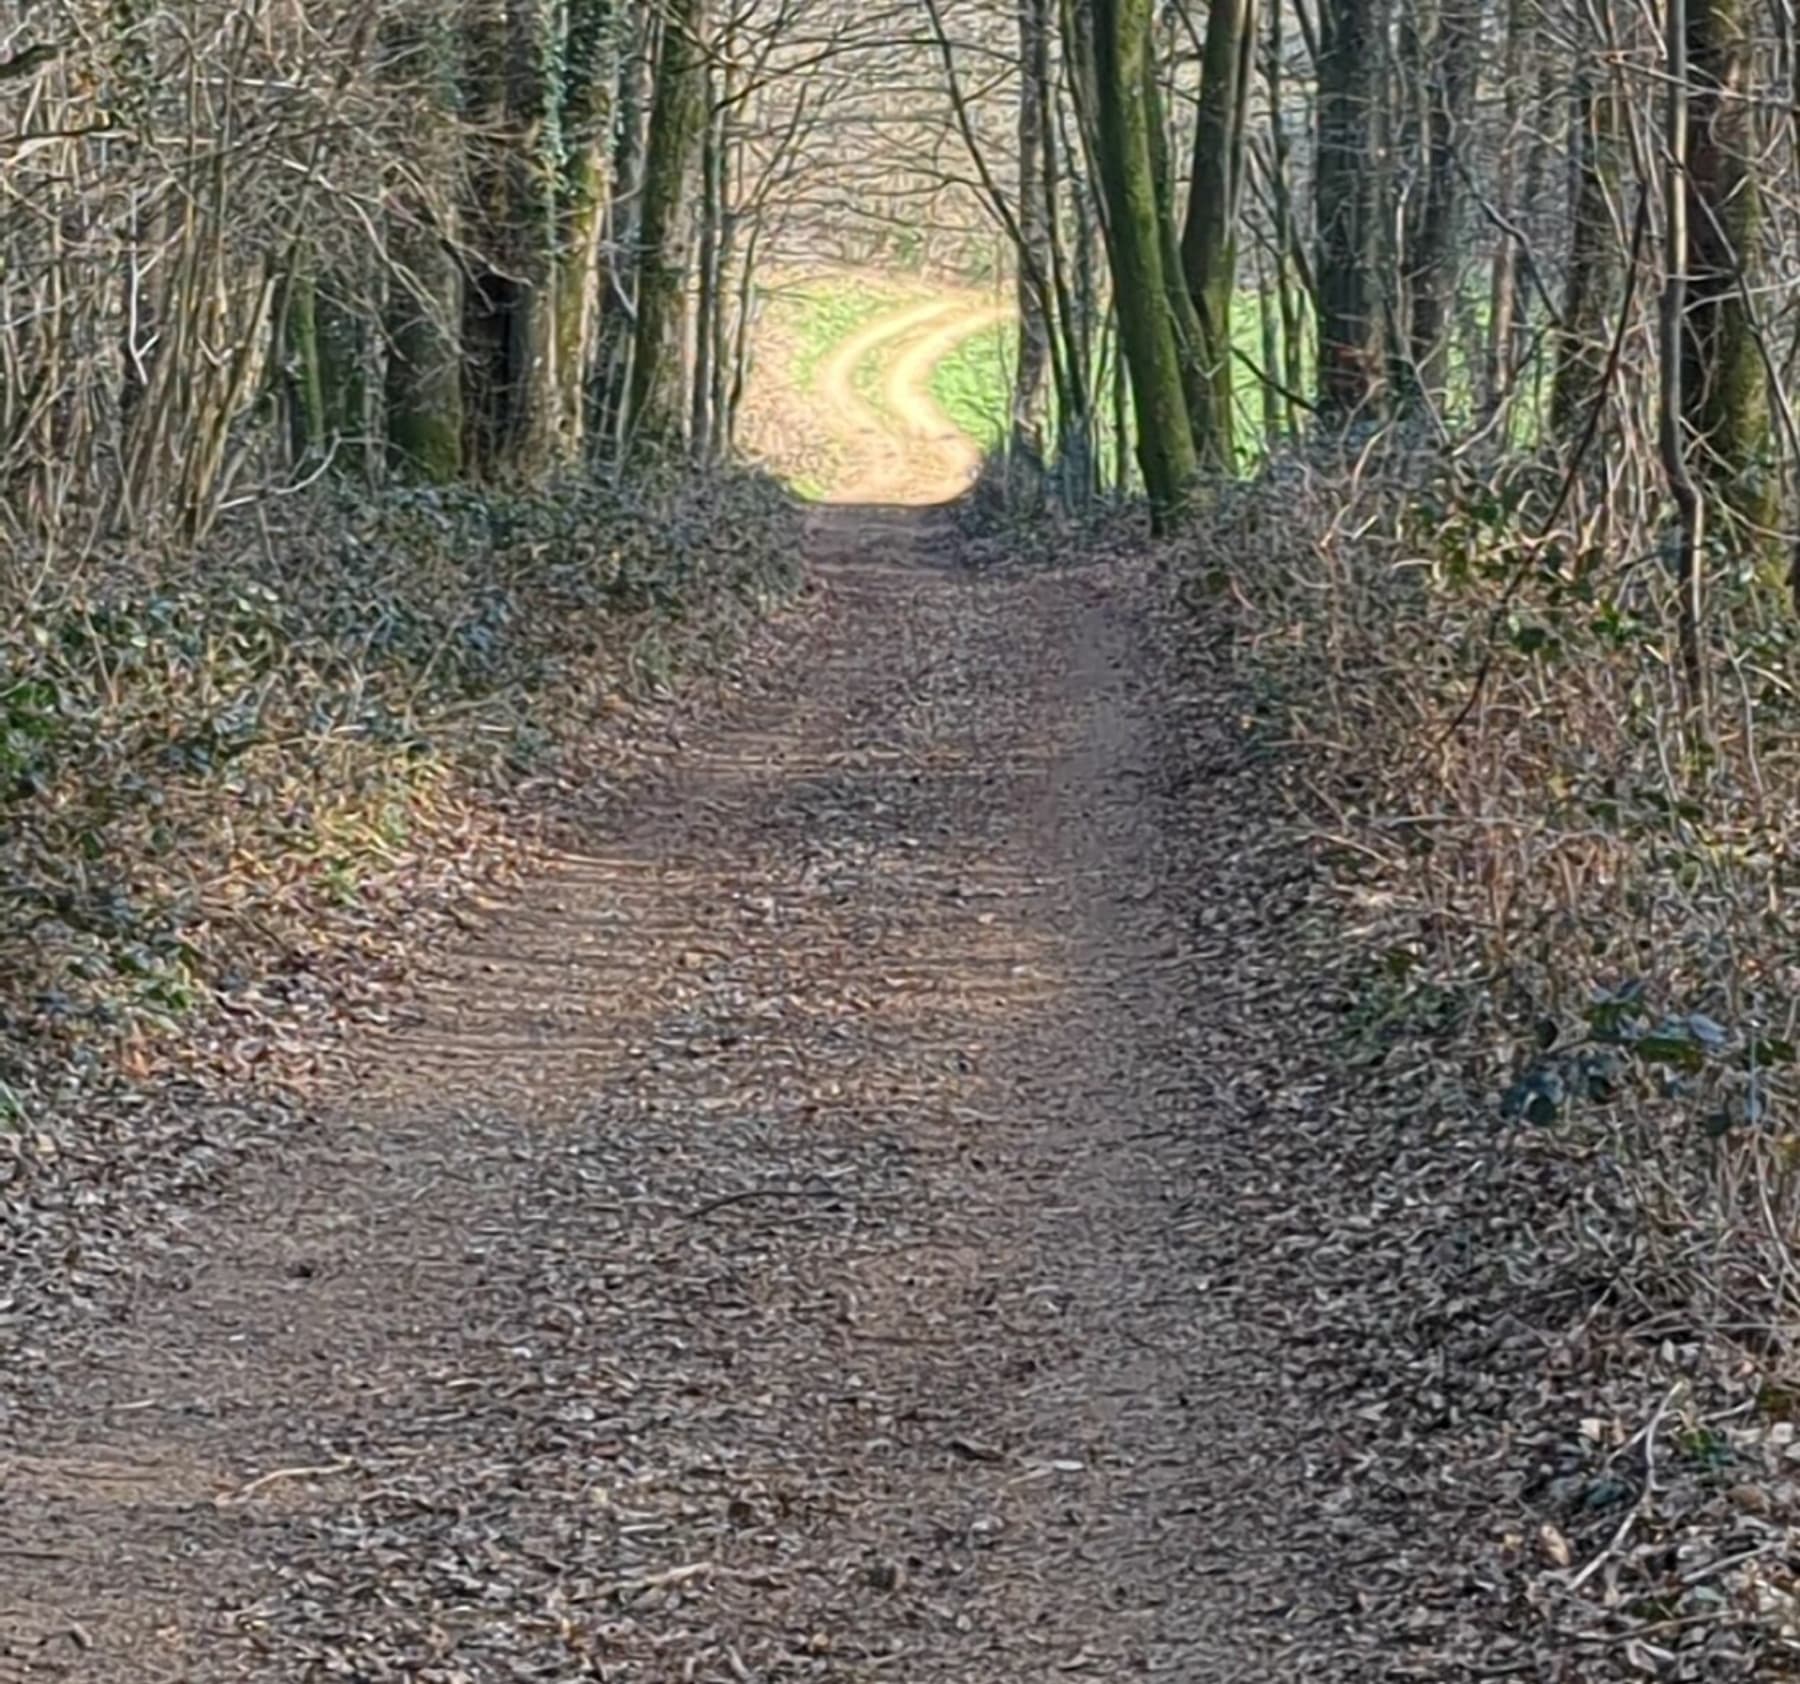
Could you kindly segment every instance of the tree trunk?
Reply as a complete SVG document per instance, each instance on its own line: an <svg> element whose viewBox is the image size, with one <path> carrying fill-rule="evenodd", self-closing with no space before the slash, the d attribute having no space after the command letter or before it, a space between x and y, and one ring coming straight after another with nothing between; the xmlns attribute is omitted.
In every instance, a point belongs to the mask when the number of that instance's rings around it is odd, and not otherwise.
<svg viewBox="0 0 1800 1684"><path fill-rule="evenodd" d="M643 182L654 77L665 22L662 8L631 7L619 14L621 60L617 79L615 136L598 291L602 297L597 348L587 390L588 433L591 443L619 455L626 444L627 401L633 363L638 275L637 257Z"/></svg>
<svg viewBox="0 0 1800 1684"><path fill-rule="evenodd" d="M725 102L716 72L709 66L705 74L706 114L698 175L701 189L696 262L697 290L688 436L695 458L705 460L714 449L716 374L724 359L724 219L726 207Z"/></svg>
<svg viewBox="0 0 1800 1684"><path fill-rule="evenodd" d="M1007 457L1009 494L1027 504L1035 503L1041 490L1045 456L1041 422L1043 394L1052 354L1050 283L1056 260L1047 191L1049 136L1048 130L1049 20L1047 0L1018 0L1017 15L1021 74L1017 118L1018 170L1018 224L1022 248L1016 281L1019 333L1010 409L1010 433Z"/></svg>
<svg viewBox="0 0 1800 1684"><path fill-rule="evenodd" d="M340 272L332 285L317 291L314 298L320 389L324 407L326 441L335 473L346 476L363 475L368 469L368 441L371 431L369 372L373 364L370 321L358 304L369 293Z"/></svg>
<svg viewBox="0 0 1800 1684"><path fill-rule="evenodd" d="M1269 171L1277 251L1276 282L1281 321L1282 368L1287 389L1288 431L1299 432L1295 401L1304 388L1303 304L1313 299L1312 276L1298 232L1292 186L1291 151L1284 111L1285 93L1283 11L1287 0L1271 0L1265 73L1269 119Z"/></svg>
<svg viewBox="0 0 1800 1684"><path fill-rule="evenodd" d="M706 118L703 32L706 20L706 0L673 0L665 27L656 76L641 197L636 330L626 423L634 439L647 444L679 444L683 430L686 385L683 377L688 269L687 191Z"/></svg>
<svg viewBox="0 0 1800 1684"><path fill-rule="evenodd" d="M468 197L462 221L470 255L462 324L465 460L478 476L496 472L502 460L508 429L511 388L508 348L516 285L506 268L511 212L505 136L505 0L469 0L465 10L461 103L466 132Z"/></svg>
<svg viewBox="0 0 1800 1684"><path fill-rule="evenodd" d="M1688 46L1690 20L1685 0L1668 0L1663 21L1668 88L1663 137L1667 156L1664 171L1665 271L1659 319L1659 446L1663 469L1677 513L1676 554L1678 639L1689 704L1696 718L1703 721L1706 698L1703 622L1705 608L1703 559L1705 507L1689 467L1686 420L1693 406L1685 381L1688 342L1687 281L1691 251L1689 165L1693 123L1690 101Z"/></svg>
<svg viewBox="0 0 1800 1684"><path fill-rule="evenodd" d="M1153 162L1150 31L1152 0L1092 0L1091 53L1096 161L1105 208L1104 232L1113 276L1120 345L1129 370L1140 464L1157 526L1165 527L1188 507L1197 462L1163 256L1165 239Z"/></svg>
<svg viewBox="0 0 1800 1684"><path fill-rule="evenodd" d="M1495 202L1500 218L1510 227L1517 219L1516 149L1519 142L1527 74L1528 32L1527 0L1508 0L1502 63L1503 130L1496 167ZM1513 374L1512 326L1517 294L1518 252L1515 237L1503 232L1497 241L1491 266L1482 404L1484 420L1494 417L1511 392Z"/></svg>
<svg viewBox="0 0 1800 1684"><path fill-rule="evenodd" d="M1383 338L1375 272L1381 198L1378 147L1382 17L1379 0L1322 0L1319 19L1317 154L1315 185L1318 397L1321 416L1342 422L1368 408L1378 396L1382 384Z"/></svg>
<svg viewBox="0 0 1800 1684"><path fill-rule="evenodd" d="M295 256L285 281L279 316L286 342L283 360L290 454L295 468L301 470L320 459L326 447L328 428L319 351L315 280L304 256Z"/></svg>
<svg viewBox="0 0 1800 1684"><path fill-rule="evenodd" d="M1179 231L1176 220L1174 175L1168 127L1156 54L1147 53L1144 95L1162 280L1180 366L1183 393L1197 462L1209 468L1223 468L1229 454L1229 440L1221 434L1204 354L1200 317L1185 280Z"/></svg>
<svg viewBox="0 0 1800 1684"><path fill-rule="evenodd" d="M1480 33L1476 0L1441 0L1435 37L1430 44L1427 105L1425 117L1425 189L1410 262L1410 354L1412 379L1419 398L1441 414L1448 396L1449 331L1457 278L1455 257L1462 193L1460 148L1470 113Z"/></svg>
<svg viewBox="0 0 1800 1684"><path fill-rule="evenodd" d="M452 245L454 206L433 196L431 186L453 181L457 155L453 126L456 85L454 35L429 3L398 7L383 30L383 74L405 106L409 149L418 166L394 188L388 220L388 253L391 267L385 315L389 349L385 382L386 438L391 468L405 476L443 484L459 477L463 466L463 413L458 324L461 311L461 276Z"/></svg>
<svg viewBox="0 0 1800 1684"><path fill-rule="evenodd" d="M1203 52L1202 81L1195 131L1189 198L1180 251L1186 286L1197 318L1207 411L1195 429L1198 450L1211 466L1229 471L1235 467L1234 378L1231 313L1236 284L1237 234L1245 156L1247 102L1256 31L1255 0L1212 0Z"/></svg>
<svg viewBox="0 0 1800 1684"><path fill-rule="evenodd" d="M527 477L550 467L557 458L560 388L557 366L558 341L559 189L564 161L558 91L563 58L560 0L509 0L509 60L507 70L507 109L513 233L510 262L518 287L509 327L509 360L512 386L508 433L508 468Z"/></svg>
<svg viewBox="0 0 1800 1684"><path fill-rule="evenodd" d="M1747 301L1763 209L1756 163L1757 133L1748 80L1751 46L1747 0L1688 0L1686 21L1691 90L1688 118L1688 224L1690 259L1683 353L1683 403L1699 473L1729 513L1761 530L1773 523L1775 478L1769 460L1770 410L1765 361Z"/></svg>
<svg viewBox="0 0 1800 1684"><path fill-rule="evenodd" d="M1574 106L1576 172L1569 250L1549 414L1552 435L1567 445L1581 434L1598 393L1623 268L1615 208L1621 149L1619 99L1605 67L1584 67L1577 81ZM1607 78L1608 86L1596 87L1598 78Z"/></svg>
<svg viewBox="0 0 1800 1684"><path fill-rule="evenodd" d="M563 456L572 458L580 449L587 422L587 389L597 353L600 306L599 271L602 229L607 215L611 160L609 142L614 110L618 25L614 0L568 0L559 128L563 155L557 209L555 307L555 366L558 445Z"/></svg>
<svg viewBox="0 0 1800 1684"><path fill-rule="evenodd" d="M555 85L560 57L556 0L468 0L464 109L470 148L470 234L479 257L465 295L464 336L468 459L484 475L503 478L530 477L554 460L559 393L556 371L556 308L557 186L562 162Z"/></svg>

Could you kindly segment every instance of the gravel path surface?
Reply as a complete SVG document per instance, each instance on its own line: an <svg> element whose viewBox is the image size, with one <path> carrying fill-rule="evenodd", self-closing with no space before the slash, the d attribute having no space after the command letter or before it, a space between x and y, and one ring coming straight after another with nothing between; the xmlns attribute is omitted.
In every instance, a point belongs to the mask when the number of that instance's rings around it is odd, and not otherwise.
<svg viewBox="0 0 1800 1684"><path fill-rule="evenodd" d="M0 1679L823 1681L1000 1684L1067 1678L1241 1681L1351 1676L1312 1667L1344 1605L1325 1502L1303 1453L1318 1416L1268 1298L1305 1239L1254 1132L1295 1105L1230 1066L1250 1000L1289 892L1259 858L1242 767L1175 717L1150 668L1131 565L973 574L943 563L951 540L929 515L822 514L819 568L829 600L785 680L719 710L658 783L432 978L423 1020L369 1051L364 1082L318 1131L194 1221L174 1260L146 1258L130 1315L92 1337L0 1444Z"/></svg>

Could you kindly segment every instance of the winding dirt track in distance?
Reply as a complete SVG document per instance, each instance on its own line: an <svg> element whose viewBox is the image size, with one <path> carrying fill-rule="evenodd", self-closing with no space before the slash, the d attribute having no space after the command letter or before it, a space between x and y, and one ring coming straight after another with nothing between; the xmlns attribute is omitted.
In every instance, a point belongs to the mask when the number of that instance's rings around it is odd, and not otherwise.
<svg viewBox="0 0 1800 1684"><path fill-rule="evenodd" d="M932 370L964 340L1005 318L1008 310L952 295L909 305L876 319L842 341L820 367L813 387L822 423L841 436L854 466L827 499L834 504L886 505L943 503L965 491L980 463L979 448L953 425L929 395ZM902 347L883 378L882 399L888 413L880 413L857 389L858 370L896 343Z"/></svg>

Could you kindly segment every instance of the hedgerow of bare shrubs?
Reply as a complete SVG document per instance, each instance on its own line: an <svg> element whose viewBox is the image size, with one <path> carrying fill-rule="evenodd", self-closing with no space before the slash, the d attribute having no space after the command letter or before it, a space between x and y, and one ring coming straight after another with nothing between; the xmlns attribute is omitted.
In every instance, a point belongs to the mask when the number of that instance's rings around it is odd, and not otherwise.
<svg viewBox="0 0 1800 1684"><path fill-rule="evenodd" d="M1532 1211L1539 1273L1512 1281L1515 1306L1533 1305L1550 1348L1624 1353L1594 1365L1640 1388L1640 1415L1620 1428L1590 1420L1586 1457L1633 1470L1629 1511L1551 1516L1538 1562L1555 1583L1533 1601L1598 1600L1603 1639L1662 1653L1649 1629L1679 1619L1671 1657L1740 1622L1788 1631L1797 1609L1782 1563L1800 1507L1784 1508L1800 1334L1800 1142L1793 1111L1800 965L1791 859L1800 830L1800 705L1791 614L1760 559L1720 543L1709 557L1710 706L1702 722L1681 683L1669 568L1655 527L1603 507L1601 490L1529 461L1492 472L1383 439L1357 453L1290 458L1253 485L1228 488L1202 530L1187 590L1234 616L1254 706L1301 782L1294 814L1339 899L1347 1056L1371 1067L1436 1062L1474 1096L1464 1124L1483 1162L1491 1149L1531 1167L1520 1187L1558 1190ZM1756 1530L1729 1573L1702 1571L1746 1523Z"/></svg>
<svg viewBox="0 0 1800 1684"><path fill-rule="evenodd" d="M387 880L494 835L481 814L525 778L550 772L622 695L657 686L702 645L732 638L795 582L793 505L770 481L740 474L701 480L671 471L614 484L589 478L526 494L424 489L318 499L225 524L199 554L165 562L124 553L67 570L16 556L5 585L0 654L0 1093L20 1121L33 1077L77 1048L115 1053L177 1032L233 976L276 968L398 916L381 905Z"/></svg>

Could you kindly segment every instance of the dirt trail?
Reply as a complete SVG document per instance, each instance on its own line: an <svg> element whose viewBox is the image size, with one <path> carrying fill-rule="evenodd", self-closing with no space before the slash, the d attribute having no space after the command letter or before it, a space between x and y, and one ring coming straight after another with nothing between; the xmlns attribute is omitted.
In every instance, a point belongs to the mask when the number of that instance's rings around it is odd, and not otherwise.
<svg viewBox="0 0 1800 1684"><path fill-rule="evenodd" d="M1255 1681L1298 1677L1286 1648L1319 1617L1332 1576L1303 1540L1310 1504L1271 1334L1217 1284L1263 1209L1219 1108L1239 1102L1212 1060L1205 1013L1243 989L1227 933L1188 942L1195 861L1172 850L1132 579L1097 570L977 577L930 562L942 541L929 516L823 511L816 535L825 604L777 682L723 705L670 768L432 982L423 1023L370 1052L368 1080L326 1127L146 1260L129 1311L73 1352L0 1455L0 1680L573 1679L998 1684L1077 1677ZM1244 847L1243 814L1224 811L1190 840L1218 859Z"/></svg>
<svg viewBox="0 0 1800 1684"><path fill-rule="evenodd" d="M873 321L842 341L820 367L814 385L821 424L840 435L852 466L829 499L843 505L917 505L947 502L966 490L980 464L980 451L943 414L929 394L932 370L964 340L1005 318L1007 311L953 294L909 305ZM880 353L898 346L899 350L882 381L882 410L870 404L858 389L859 371Z"/></svg>

